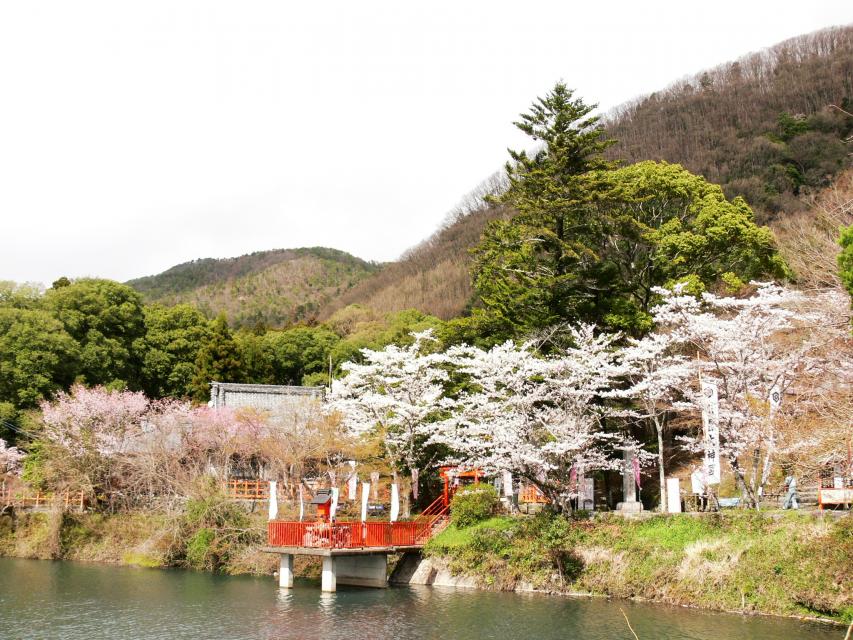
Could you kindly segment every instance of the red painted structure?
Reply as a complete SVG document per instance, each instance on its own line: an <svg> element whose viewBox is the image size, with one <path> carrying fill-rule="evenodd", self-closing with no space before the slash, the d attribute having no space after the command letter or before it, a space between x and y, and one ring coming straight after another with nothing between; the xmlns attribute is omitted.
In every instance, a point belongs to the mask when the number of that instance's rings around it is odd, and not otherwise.
<svg viewBox="0 0 853 640"><path fill-rule="evenodd" d="M272 521L268 522L268 539L270 547L293 547L331 549L387 548L392 547L422 547L432 535L440 530L447 520L448 504L442 495L413 520L401 522L384 522L318 521L314 522Z"/></svg>

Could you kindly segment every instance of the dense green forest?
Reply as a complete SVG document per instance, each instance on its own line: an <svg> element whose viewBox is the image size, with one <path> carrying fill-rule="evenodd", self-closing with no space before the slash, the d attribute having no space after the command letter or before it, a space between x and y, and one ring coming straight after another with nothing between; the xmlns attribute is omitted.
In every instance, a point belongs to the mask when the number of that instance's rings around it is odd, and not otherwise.
<svg viewBox="0 0 853 640"><path fill-rule="evenodd" d="M285 330L231 329L222 314L210 320L192 304L145 304L141 295L128 285L101 279L81 279L71 282L63 277L44 293L35 287L8 282L0 283L0 419L13 427L26 410L36 408L39 402L75 382L144 391L150 397L189 397L199 402L207 401L210 380L287 384L327 384L330 360L335 370L342 362L359 358L359 349L367 347L379 348L394 341L406 341L410 332L441 324L438 320L415 311L383 315L358 307L344 308L321 326L297 325Z"/></svg>

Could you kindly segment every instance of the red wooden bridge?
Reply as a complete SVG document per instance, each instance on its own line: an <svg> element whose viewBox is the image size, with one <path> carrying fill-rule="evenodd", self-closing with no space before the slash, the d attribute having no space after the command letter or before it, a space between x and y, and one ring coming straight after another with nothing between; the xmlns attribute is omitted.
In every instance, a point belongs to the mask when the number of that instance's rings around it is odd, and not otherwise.
<svg viewBox="0 0 853 640"><path fill-rule="evenodd" d="M306 522L273 520L268 523L268 541L270 547L279 548L324 549L333 550L378 549L394 551L398 548L421 548L431 536L442 530L447 523L448 504L444 496L440 496L421 513L410 521L392 522L328 521Z"/></svg>
<svg viewBox="0 0 853 640"><path fill-rule="evenodd" d="M335 591L338 584L373 587L387 587L387 555L393 553L418 550L433 536L447 526L449 503L446 495L442 495L414 519L400 522L350 521L326 521L305 522L274 520L268 523L268 547L264 550L280 554L279 587L288 588L293 587L293 556L298 555L322 556L322 572L321 587L323 591Z"/></svg>

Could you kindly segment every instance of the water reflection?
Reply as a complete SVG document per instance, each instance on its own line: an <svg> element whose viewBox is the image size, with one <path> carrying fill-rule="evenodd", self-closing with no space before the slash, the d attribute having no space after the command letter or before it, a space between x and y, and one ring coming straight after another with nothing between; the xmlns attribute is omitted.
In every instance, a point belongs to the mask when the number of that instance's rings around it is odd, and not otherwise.
<svg viewBox="0 0 853 640"><path fill-rule="evenodd" d="M321 594L318 582L297 581L293 589L279 589L274 578L229 577L178 571L160 571L65 563L0 559L0 639L89 640L104 638L132 638L158 640L192 638L241 640L268 639L377 640L515 638L601 640L631 637L619 608L624 609L639 637L648 640L800 640L827 640L839 637L838 628L772 618L745 617L598 599L572 599L529 594L492 593L425 587L378 589L341 588L336 594Z"/></svg>
<svg viewBox="0 0 853 640"><path fill-rule="evenodd" d="M291 589L281 588L277 592L277 600L278 606L277 608L280 613L285 614L290 610L293 605L294 599L294 595Z"/></svg>

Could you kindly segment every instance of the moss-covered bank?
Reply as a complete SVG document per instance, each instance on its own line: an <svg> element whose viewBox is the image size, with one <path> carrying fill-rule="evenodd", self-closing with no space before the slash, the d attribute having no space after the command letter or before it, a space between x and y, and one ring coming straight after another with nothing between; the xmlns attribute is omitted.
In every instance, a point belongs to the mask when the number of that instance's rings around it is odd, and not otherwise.
<svg viewBox="0 0 853 640"><path fill-rule="evenodd" d="M424 553L447 564L452 572L473 576L483 588L512 589L521 586L566 593L582 593L642 599L728 611L814 617L850 622L853 618L853 516L823 518L794 513L764 515L745 513L727 515L654 517L635 521L611 516L588 520L574 520L544 515L533 518L495 517L462 530L452 525L429 543Z"/></svg>

